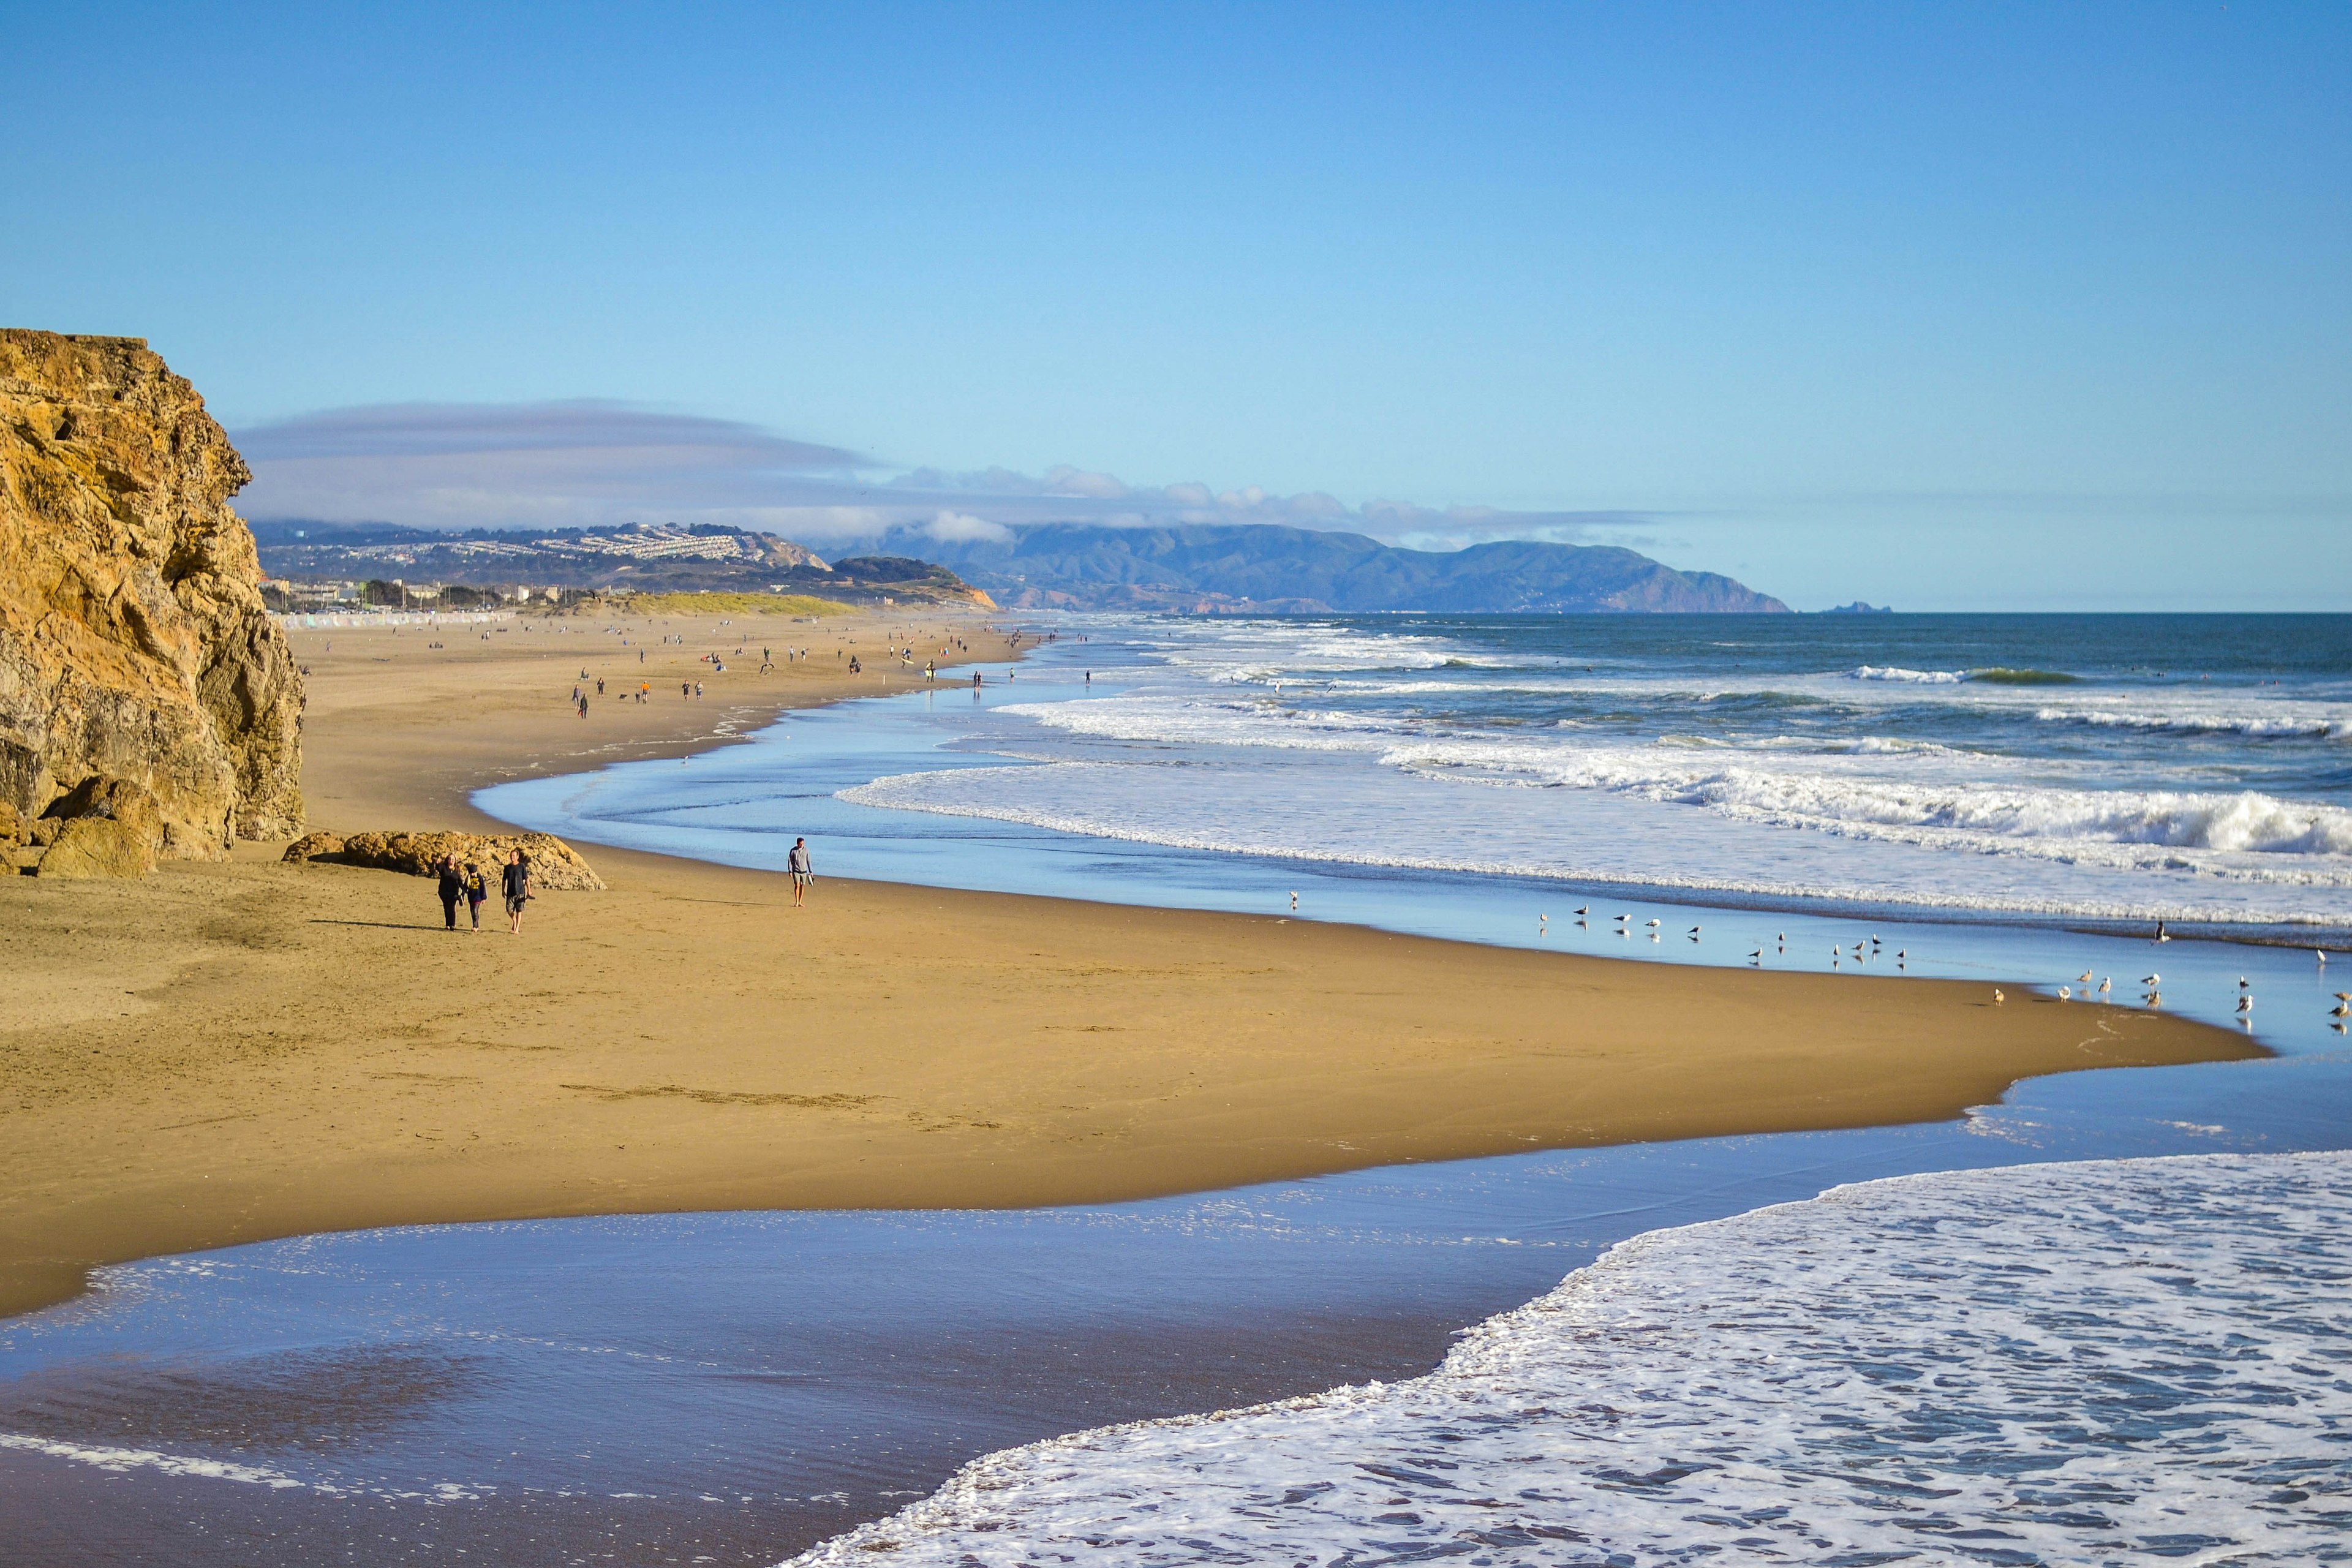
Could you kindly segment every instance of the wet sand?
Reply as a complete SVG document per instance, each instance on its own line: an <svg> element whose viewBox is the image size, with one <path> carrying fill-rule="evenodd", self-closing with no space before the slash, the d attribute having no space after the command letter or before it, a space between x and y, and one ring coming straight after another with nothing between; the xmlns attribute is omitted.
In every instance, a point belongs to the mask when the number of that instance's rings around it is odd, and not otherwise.
<svg viewBox="0 0 2352 1568"><path fill-rule="evenodd" d="M387 872L278 863L277 847L247 846L225 864L172 866L137 885L0 879L0 961L12 979L0 1063L0 1312L69 1297L93 1264L320 1230L496 1217L757 1207L962 1207L1102 1202L1381 1164L1610 1142L1937 1120L1995 1099L2018 1078L2074 1068L2229 1059L2264 1054L2226 1031L2136 1011L2043 1001L1973 984L1696 970L1470 946L1312 923L821 879L806 910L775 875L583 846L610 889L536 900L522 935L446 933L429 883ZM893 630L947 624L937 611L821 624L670 622L686 644L623 647L594 621L517 621L485 643L476 628L297 632L311 677L304 778L313 827L493 828L465 799L483 784L703 749L792 705L920 684L919 668L849 678L836 652L879 653ZM583 721L567 700L582 668L609 682ZM811 647L814 657L757 676L761 644ZM979 658L1005 655L974 616L957 622ZM612 692L642 678L655 691L642 706Z"/></svg>

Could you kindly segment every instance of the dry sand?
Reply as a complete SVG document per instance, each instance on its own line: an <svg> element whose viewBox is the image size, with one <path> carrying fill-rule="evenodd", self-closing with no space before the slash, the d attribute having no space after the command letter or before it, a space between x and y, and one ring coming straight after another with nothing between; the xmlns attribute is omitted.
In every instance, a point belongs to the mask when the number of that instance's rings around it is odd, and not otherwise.
<svg viewBox="0 0 2352 1568"><path fill-rule="evenodd" d="M1703 970L1469 946L1311 923L825 880L803 911L777 876L583 846L611 889L536 900L522 935L446 933L430 884L390 872L280 864L268 846L124 885L1 879L0 1312L69 1297L93 1264L325 1229L498 1217L737 1207L973 1206L1097 1202L1395 1163L1607 1142L1946 1119L2036 1073L2262 1055L2229 1032L2122 1008L2058 1004L1972 984ZM920 682L899 669L849 679L835 647L877 653L892 630L949 624L937 611L850 622L668 623L686 645L623 647L595 622L526 621L484 643L473 629L297 633L311 677L305 782L314 826L492 828L465 800L483 783L704 747L789 705ZM609 682L585 721L566 701L583 666ZM809 646L813 658L757 676L760 644ZM972 616L957 623L980 656L1003 655ZM622 679L655 686L647 705L612 699ZM683 701L677 682L700 678L709 694ZM693 656L729 649L723 676Z"/></svg>

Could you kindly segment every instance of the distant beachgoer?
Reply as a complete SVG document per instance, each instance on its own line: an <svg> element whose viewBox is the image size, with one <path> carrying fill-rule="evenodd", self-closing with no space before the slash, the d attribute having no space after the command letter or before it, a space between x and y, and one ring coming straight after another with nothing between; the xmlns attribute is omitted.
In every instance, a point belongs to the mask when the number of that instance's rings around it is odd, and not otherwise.
<svg viewBox="0 0 2352 1568"><path fill-rule="evenodd" d="M445 929L455 931L457 903L465 891L462 878L453 855L444 855L437 868L437 892L445 910Z"/></svg>
<svg viewBox="0 0 2352 1568"><path fill-rule="evenodd" d="M604 695L605 682L603 678L598 678L595 682L595 691L598 696Z"/></svg>
<svg viewBox="0 0 2352 1568"><path fill-rule="evenodd" d="M519 934L526 903L530 897L529 862L522 850L518 848L511 852L509 862L502 870L502 890L510 922L510 934Z"/></svg>
<svg viewBox="0 0 2352 1568"><path fill-rule="evenodd" d="M975 671L972 676L971 683L975 690L981 688L982 681L981 672Z"/></svg>
<svg viewBox="0 0 2352 1568"><path fill-rule="evenodd" d="M1090 687L1091 681L1091 671L1086 672L1084 683L1086 686Z"/></svg>
<svg viewBox="0 0 2352 1568"><path fill-rule="evenodd" d="M694 696L698 700L701 699L704 693L702 682L697 681L694 685Z"/></svg>
<svg viewBox="0 0 2352 1568"><path fill-rule="evenodd" d="M813 879L813 868L804 837L797 838L788 857L788 866L793 878L794 907L803 907L807 887Z"/></svg>
<svg viewBox="0 0 2352 1568"><path fill-rule="evenodd" d="M464 891L473 931L478 932L480 929L480 910L488 896L487 880L478 866L468 866L464 869L463 879Z"/></svg>
<svg viewBox="0 0 2352 1568"><path fill-rule="evenodd" d="M691 683L681 681L681 693L682 699L690 699L692 692Z"/></svg>

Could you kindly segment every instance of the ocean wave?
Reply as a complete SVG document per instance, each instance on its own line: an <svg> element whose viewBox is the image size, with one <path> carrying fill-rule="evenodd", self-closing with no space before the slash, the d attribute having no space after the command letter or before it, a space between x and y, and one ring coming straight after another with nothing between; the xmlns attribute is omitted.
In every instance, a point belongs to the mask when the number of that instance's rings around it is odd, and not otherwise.
<svg viewBox="0 0 2352 1568"><path fill-rule="evenodd" d="M1074 1560L1165 1563L1400 1563L1460 1556L1514 1564L1785 1561L1866 1563L1922 1556L2094 1563L2153 1557L2247 1564L2320 1561L2343 1548L2340 1514L2352 1495L2340 1435L2352 1425L2352 1380L2344 1376L2342 1282L2352 1265L2352 1154L2182 1156L1898 1177L1622 1243L1541 1300L1475 1328L1435 1373L1406 1383L1354 1386L1252 1409L1108 1427L1003 1452L974 1462L928 1500L803 1553L795 1568L870 1563L1003 1565Z"/></svg>
<svg viewBox="0 0 2352 1568"><path fill-rule="evenodd" d="M1460 731L1429 733L1402 719L1252 701L1213 703L1173 698L1026 705L1003 710L1089 737L1171 745L1241 745L1370 755L1391 769L1465 782L1597 790L1711 811L1757 824L1981 853L2021 854L2131 869L2193 870L2228 877L2337 885L2352 883L2352 865L2284 872L2279 860L2352 858L2352 810L2248 791L2154 791L2006 784L1986 775L2015 769L2008 760L1930 742L1867 735L1727 737L1675 732L1642 745L1594 744L1574 731L1550 730L1543 739Z"/></svg>
<svg viewBox="0 0 2352 1568"><path fill-rule="evenodd" d="M1383 801L1369 813L1276 795L1241 810L1225 779L1203 787L1188 777L1177 794L1150 792L1139 781L1158 768L1124 763L1062 762L1034 769L963 768L890 775L839 791L836 798L857 805L1012 823L1055 832L1175 848L1340 865L1665 889L1783 904L1909 908L2032 917L2266 925L2340 925L2346 917L2331 895L2352 885L2352 871L2295 868L2218 875L2199 887L2176 879L2136 887L2110 881L2028 879L2014 869L1983 878L1958 861L1933 879L1914 865L1895 875L1840 857L1792 857L1785 847L1748 845L1727 853L1693 853L1689 831L1661 824L1612 823L1598 838L1576 827L1550 833L1518 820L1499 835L1457 811L1434 833L1428 815L1407 803ZM2126 856L2102 862L2094 846L2041 856L2043 864L2108 873L2145 868ZM1901 846L1950 848L1957 843L1883 832L1849 832L1843 837ZM2276 889L2259 905L2239 889ZM1400 819L1422 825L1402 840L1395 828Z"/></svg>
<svg viewBox="0 0 2352 1568"><path fill-rule="evenodd" d="M2042 722L2179 733L2231 733L2261 738L2352 739L2352 717L2339 712L2308 713L2273 708L2263 711L2231 712L2202 708L2163 711L2106 707L2041 707L2033 716Z"/></svg>
<svg viewBox="0 0 2352 1568"><path fill-rule="evenodd" d="M2352 857L2352 811L2246 792L2218 793L2037 788L1902 778L1822 767L1767 767L1749 761L1696 763L1678 760L1688 748L1597 748L1434 741L1397 744L1381 757L1391 767L1445 774L1484 774L1503 782L1603 790L1715 811L1770 825L1904 838L1910 842L2077 858L2101 846L2248 855ZM2110 865L2165 864L2136 854Z"/></svg>
<svg viewBox="0 0 2352 1568"><path fill-rule="evenodd" d="M1876 667L1865 665L1849 672L1849 678L1857 680L1929 685L1957 685L1969 679L1965 672L1950 671L1925 671L1895 667Z"/></svg>

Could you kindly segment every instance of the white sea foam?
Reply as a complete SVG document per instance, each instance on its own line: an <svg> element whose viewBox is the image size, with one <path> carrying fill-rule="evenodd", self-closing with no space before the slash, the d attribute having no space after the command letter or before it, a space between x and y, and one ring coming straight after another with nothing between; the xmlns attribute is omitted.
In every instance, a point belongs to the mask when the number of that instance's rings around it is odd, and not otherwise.
<svg viewBox="0 0 2352 1568"><path fill-rule="evenodd" d="M275 1489L320 1489L335 1494L337 1488L319 1488L287 1473L266 1467L117 1446L87 1444L0 1432L0 1448L41 1454L110 1471L145 1469L170 1476L215 1479L261 1486Z"/></svg>
<svg viewBox="0 0 2352 1568"><path fill-rule="evenodd" d="M1961 683L1967 679L1965 673L1950 671L1926 671L1893 667L1863 666L1850 672L1853 679L1915 684L1949 685Z"/></svg>
<svg viewBox="0 0 2352 1568"><path fill-rule="evenodd" d="M2046 706L2037 708L2034 718L2044 722L2179 733L2241 734L2252 737L2352 739L2352 717L2333 707L2314 710L2313 705L2275 704L2236 710L2218 710L2207 705L2187 705L2153 712L2138 705L2097 707Z"/></svg>
<svg viewBox="0 0 2352 1568"><path fill-rule="evenodd" d="M2189 871L2227 879L2325 887L2352 886L2352 810L2245 791L2179 791L2067 787L2045 781L2063 764L2037 763L2044 780L2000 778L2021 771L2016 761L1933 742L1868 735L1667 736L1631 746L1570 731L1423 730L1395 717L1273 704L1257 699L1208 700L1184 694L1145 694L1118 700L1021 705L1004 710L1066 732L1119 742L1365 753L1390 768L1456 781L1596 790L1710 811L1759 825L1977 854L2014 855L2123 869ZM887 779L845 796L866 804L948 810L943 798ZM1165 804L1139 793L1126 817L1082 829L1157 840L1155 814ZM1343 847L1325 842L1261 846L1266 853L1321 854Z"/></svg>
<svg viewBox="0 0 2352 1568"><path fill-rule="evenodd" d="M929 1500L795 1558L801 1568L870 1563L1370 1564L1459 1559L1472 1564L1961 1562L2110 1565L2156 1559L2241 1565L2344 1560L2352 1493L2352 1154L2215 1155L1906 1176L1623 1243L1540 1300L1480 1326L1430 1377L1349 1388L1255 1409L1097 1429L980 1459Z"/></svg>

